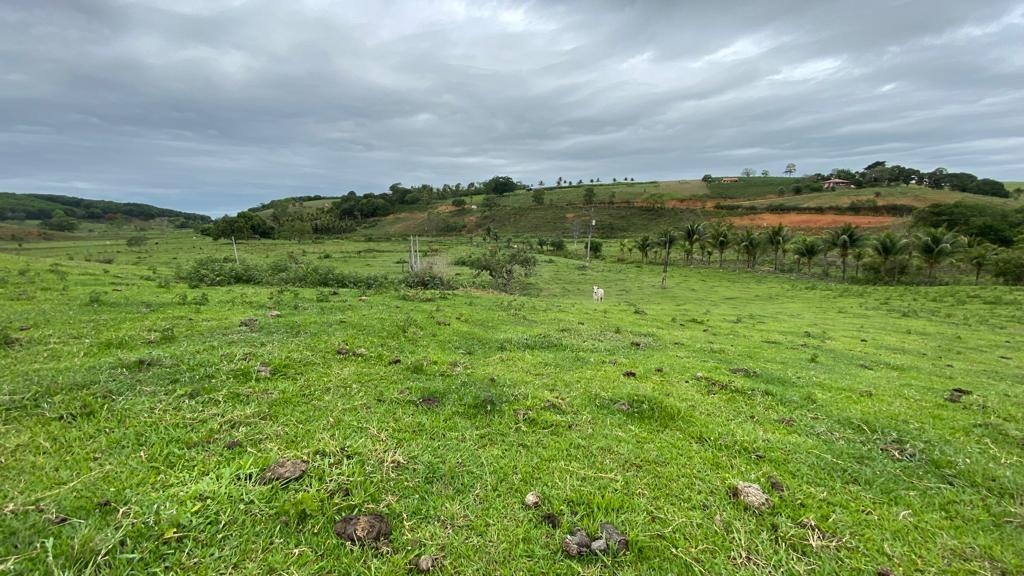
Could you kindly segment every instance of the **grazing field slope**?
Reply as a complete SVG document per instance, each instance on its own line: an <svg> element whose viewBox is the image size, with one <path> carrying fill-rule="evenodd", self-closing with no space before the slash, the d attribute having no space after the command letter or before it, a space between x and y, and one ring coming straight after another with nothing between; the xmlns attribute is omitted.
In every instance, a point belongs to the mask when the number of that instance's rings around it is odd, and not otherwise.
<svg viewBox="0 0 1024 576"><path fill-rule="evenodd" d="M1024 337L1024 292L1006 287L865 287L740 272L672 267L666 290L658 289L659 267L598 261L586 269L578 261L543 256L529 297L473 289L446 293L405 290L361 291L244 286L191 289L173 279L173 268L203 254L230 255L230 245L170 234L106 263L83 260L103 247L61 243L48 248L0 242L0 568L9 573L274 573L405 574L418 555L438 556L441 574L873 574L884 566L899 574L1011 574L1024 572L1024 403L1020 403ZM242 258L260 261L282 256L350 271L398 274L404 243L334 241L305 247L270 241L242 244ZM577 525L593 533L601 522L611 522L630 537L627 554L570 558L561 550L562 537ZM389 547L348 547L331 532L334 522L354 513L382 513L393 529ZM307 461L306 475L285 485L259 482L264 468L283 457ZM772 500L760 513L729 496L737 482L756 482ZM473 249L454 241L440 246L443 256ZM538 509L522 505L531 490L542 495ZM594 284L607 290L603 304L591 301Z"/></svg>

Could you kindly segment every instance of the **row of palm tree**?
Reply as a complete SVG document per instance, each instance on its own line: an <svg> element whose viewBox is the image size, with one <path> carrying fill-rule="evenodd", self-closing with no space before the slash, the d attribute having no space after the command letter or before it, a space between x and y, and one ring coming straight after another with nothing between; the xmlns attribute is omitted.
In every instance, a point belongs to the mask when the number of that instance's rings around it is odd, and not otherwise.
<svg viewBox="0 0 1024 576"><path fill-rule="evenodd" d="M683 259L686 264L693 264L694 260L709 264L716 254L719 267L724 267L727 252L732 249L747 269L757 269L762 257L771 257L772 270L781 271L787 255L792 255L798 273L812 271L815 261L820 260L824 275L828 276L832 254L838 257L842 279L846 281L851 261L855 276L859 276L862 263L870 258L881 277L897 282L910 257L917 256L926 268L928 281L934 280L936 268L962 252L975 274L975 283L979 281L982 272L997 254L997 248L976 238L961 236L944 228L925 228L911 235L899 234L890 231L871 237L861 227L846 223L817 237L794 234L793 230L781 224L760 230L749 228L737 229L724 221L687 223L679 230L665 230L655 235L643 235L635 239L620 241L620 253L632 255L635 249L644 264L653 257L662 260L664 285L673 246L680 242L683 246Z"/></svg>

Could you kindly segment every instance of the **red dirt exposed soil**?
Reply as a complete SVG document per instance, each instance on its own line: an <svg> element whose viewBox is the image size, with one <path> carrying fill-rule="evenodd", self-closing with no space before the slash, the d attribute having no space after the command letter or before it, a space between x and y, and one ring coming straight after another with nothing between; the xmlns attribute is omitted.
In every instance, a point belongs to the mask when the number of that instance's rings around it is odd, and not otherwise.
<svg viewBox="0 0 1024 576"><path fill-rule="evenodd" d="M776 213L763 213L729 218L732 223L739 226L771 226L781 223L796 229L814 230L834 227L846 223L850 223L867 228L886 227L901 221L901 218L889 216L880 216L833 214Z"/></svg>

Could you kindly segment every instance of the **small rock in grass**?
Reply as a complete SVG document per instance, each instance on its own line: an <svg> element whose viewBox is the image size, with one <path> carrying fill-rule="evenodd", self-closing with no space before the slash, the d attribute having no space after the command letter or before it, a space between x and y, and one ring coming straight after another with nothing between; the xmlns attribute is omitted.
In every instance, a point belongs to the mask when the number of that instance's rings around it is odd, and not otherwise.
<svg viewBox="0 0 1024 576"><path fill-rule="evenodd" d="M343 346L339 346L336 350L337 355L342 356L347 356L351 353L349 349L346 345L341 345Z"/></svg>
<svg viewBox="0 0 1024 576"><path fill-rule="evenodd" d="M241 441L237 439L232 439L225 443L224 448L229 450L233 450L241 446Z"/></svg>
<svg viewBox="0 0 1024 576"><path fill-rule="evenodd" d="M369 298L365 296L361 296L357 299L361 302L365 302L369 300Z"/></svg>
<svg viewBox="0 0 1024 576"><path fill-rule="evenodd" d="M282 458L273 464L269 466L257 480L258 484L269 484L276 483L285 484L296 480L302 477L308 468L308 463L303 460Z"/></svg>
<svg viewBox="0 0 1024 576"><path fill-rule="evenodd" d="M389 365L397 365L401 363L402 361L400 357L394 357L389 360Z"/></svg>
<svg viewBox="0 0 1024 576"><path fill-rule="evenodd" d="M785 493L786 488L780 479L775 476L771 476L767 479L773 491L779 494Z"/></svg>
<svg viewBox="0 0 1024 576"><path fill-rule="evenodd" d="M257 375L261 377L269 377L271 374L271 370L270 366L265 363L261 363L257 366L256 371Z"/></svg>
<svg viewBox="0 0 1024 576"><path fill-rule="evenodd" d="M365 348L357 348L353 353L354 356L358 357L362 357L366 356L368 352Z"/></svg>
<svg viewBox="0 0 1024 576"><path fill-rule="evenodd" d="M602 537L607 543L608 547L613 551L620 552L625 552L628 548L628 537L610 523L600 523L599 527Z"/></svg>
<svg viewBox="0 0 1024 576"><path fill-rule="evenodd" d="M429 572L436 568L438 561L437 557L429 555L423 555L416 560L415 567L418 572Z"/></svg>
<svg viewBox="0 0 1024 576"><path fill-rule="evenodd" d="M635 371L631 370L625 370L622 375L627 378L635 378L637 377L637 373Z"/></svg>
<svg viewBox="0 0 1024 576"><path fill-rule="evenodd" d="M392 530L386 518L378 514L354 515L347 516L335 524L332 529L336 536L350 543L360 545L371 544L389 539Z"/></svg>
<svg viewBox="0 0 1024 576"><path fill-rule="evenodd" d="M604 539L600 538L599 539L592 541L590 548L591 552L600 554L606 552L608 549L608 544Z"/></svg>
<svg viewBox="0 0 1024 576"><path fill-rule="evenodd" d="M524 500L524 505L529 508L538 508L541 504L541 498L540 494L534 491L527 494Z"/></svg>
<svg viewBox="0 0 1024 576"><path fill-rule="evenodd" d="M627 401L620 401L614 405L614 408L622 412L630 412L631 408Z"/></svg>
<svg viewBox="0 0 1024 576"><path fill-rule="evenodd" d="M752 483L740 482L731 490L732 497L741 501L749 507L757 511L762 511L771 506L771 500L762 490L758 485Z"/></svg>
<svg viewBox="0 0 1024 576"><path fill-rule="evenodd" d="M268 316L271 318L276 318L281 316L281 312L276 310L272 310L268 312Z"/></svg>
<svg viewBox="0 0 1024 576"><path fill-rule="evenodd" d="M572 534L566 535L562 542L562 548L565 553L573 557L585 554L590 551L591 541L585 531L578 527L573 529Z"/></svg>

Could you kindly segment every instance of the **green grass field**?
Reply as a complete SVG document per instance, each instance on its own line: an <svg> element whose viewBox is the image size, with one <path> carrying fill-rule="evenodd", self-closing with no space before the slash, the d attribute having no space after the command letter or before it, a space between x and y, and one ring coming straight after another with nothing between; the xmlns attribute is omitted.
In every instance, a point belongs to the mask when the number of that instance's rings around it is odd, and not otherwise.
<svg viewBox="0 0 1024 576"><path fill-rule="evenodd" d="M869 188L854 190L841 190L790 196L781 198L761 199L743 202L744 205L755 206L780 205L802 207L846 207L851 201L874 199L880 204L903 204L918 207L939 203L950 203L960 201L966 201L993 204L1009 207L1024 205L1024 199L1010 199L968 194L950 190L936 190L918 186L903 187ZM880 194L876 199L875 193Z"/></svg>
<svg viewBox="0 0 1024 576"><path fill-rule="evenodd" d="M1011 574L1024 572L1024 404L1020 403L1024 322L1024 291L1006 287L866 287L751 273L672 267L667 290L658 289L659 267L601 261L586 269L577 261L543 256L528 298L468 289L451 293L235 287L191 289L170 280L174 268L204 255L230 256L230 245L167 231L134 251L117 238L24 244L0 241L0 463L0 570L12 574L233 573L405 574L418 554L440 555L443 574L873 574L884 565L898 574ZM264 241L241 244L242 258L258 260L286 257L345 269L399 274L404 243L348 241L302 244ZM575 525L592 532L607 520L629 534L631 550L622 556L571 559L560 551L560 540ZM384 513L393 527L390 549L350 548L332 534L331 525L346 514ZM286 486L255 484L261 469L281 457L306 459L306 476ZM759 514L728 497L737 481L757 482L774 502ZM450 255L473 249L463 240L429 241L431 251ZM959 404L943 399L954 386L972 390ZM341 344L368 351L362 358L335 354ZM531 490L544 498L536 511L521 504ZM590 301L594 284L608 290L604 304ZM786 486L782 494L769 490L772 475Z"/></svg>

